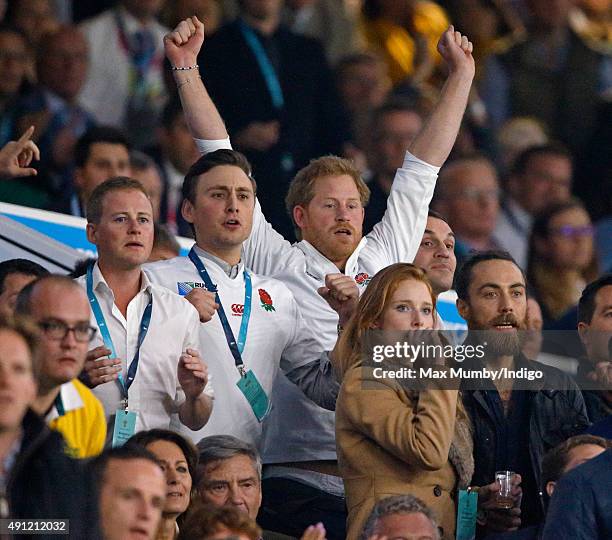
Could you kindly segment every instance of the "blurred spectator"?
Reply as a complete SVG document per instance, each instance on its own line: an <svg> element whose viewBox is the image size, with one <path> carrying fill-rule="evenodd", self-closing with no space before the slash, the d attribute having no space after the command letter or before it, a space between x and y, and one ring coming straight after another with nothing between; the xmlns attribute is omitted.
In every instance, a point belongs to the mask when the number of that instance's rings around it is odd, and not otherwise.
<svg viewBox="0 0 612 540"><path fill-rule="evenodd" d="M23 32L31 45L35 48L42 46L42 42L45 35L55 32L59 26L59 22L55 14L50 0L14 0L8 4L8 9L6 15L6 20L11 24Z"/></svg>
<svg viewBox="0 0 612 540"><path fill-rule="evenodd" d="M524 0L497 1L485 0L444 0L443 4L449 13L450 19L455 25L468 35L473 36L474 52L477 66L482 66L483 60L493 52L506 49L512 44L519 40L524 38L526 31L518 9Z"/></svg>
<svg viewBox="0 0 612 540"><path fill-rule="evenodd" d="M342 380L336 411L336 440L340 471L345 482L348 512L348 538L356 538L372 509L386 494L419 493L440 517L444 539L454 538L456 515L452 496L456 488L463 489L468 485L474 471L472 437L467 416L456 390L427 387L420 391L406 387L390 378L377 377L372 364L364 362L361 347L369 329L375 328L384 332L404 332L430 330L436 326L435 295L424 271L411 264L396 263L376 274L361 297L354 313L340 336L332 354L338 375ZM428 359L434 369L445 371L444 358ZM397 309L401 305L411 306L411 310ZM398 423L406 427L402 431L395 428Z"/></svg>
<svg viewBox="0 0 612 540"><path fill-rule="evenodd" d="M521 345L521 351L525 356L531 360L537 360L540 354L542 347L542 332L543 322L541 309L537 301L532 297L528 297L527 302L527 313L525 338Z"/></svg>
<svg viewBox="0 0 612 540"><path fill-rule="evenodd" d="M423 124L423 117L418 108L406 101L395 98L382 105L374 112L369 130L369 138L366 153L369 167L373 175L368 185L371 192L364 222L364 234L370 233L375 224L380 222L387 208L387 201L397 169L403 166L406 151L421 129Z"/></svg>
<svg viewBox="0 0 612 540"><path fill-rule="evenodd" d="M222 23L223 15L220 3L220 0L173 0L165 3L161 13L161 19L164 25L169 28L175 28L179 22L192 16L196 16L199 20L204 22L205 26L205 33L207 38L213 35Z"/></svg>
<svg viewBox="0 0 612 540"><path fill-rule="evenodd" d="M5 145L13 137L15 130L15 123L17 110L16 105L18 97L24 93L24 87L27 83L28 66L30 65L30 56L26 39L21 31L7 26L0 26L0 147Z"/></svg>
<svg viewBox="0 0 612 540"><path fill-rule="evenodd" d="M557 482L567 473L571 470L602 453L610 447L610 443L603 438L591 435L575 435L547 452L542 459L542 475L541 496L543 505L547 507L553 494ZM488 536L486 540L537 540L541 539L544 523L516 531L495 535Z"/></svg>
<svg viewBox="0 0 612 540"><path fill-rule="evenodd" d="M201 505L193 508L188 514L176 540L258 540L262 538L260 529L256 524L253 519L233 507L222 507L218 508Z"/></svg>
<svg viewBox="0 0 612 540"><path fill-rule="evenodd" d="M174 540L177 536L179 529L177 519L187 511L191 501L192 487L198 460L198 453L193 443L175 432L161 429L153 429L146 431L142 431L131 437L128 443L142 446L154 454L165 475L166 481L166 499L162 514L162 520L157 535L157 540Z"/></svg>
<svg viewBox="0 0 612 540"><path fill-rule="evenodd" d="M611 493L609 488L612 484L612 449L608 449L603 453L571 471L558 482L555 487L555 492L550 505L542 538L544 540L574 540L578 538L604 540L612 537L612 514L609 510Z"/></svg>
<svg viewBox="0 0 612 540"><path fill-rule="evenodd" d="M562 476L574 468L599 455L612 446L612 441L607 441L603 438L591 435L576 435L568 439L548 452L544 457L542 461L542 480L543 496L546 503L549 503L554 491L556 485Z"/></svg>
<svg viewBox="0 0 612 540"><path fill-rule="evenodd" d="M609 55L611 51L612 39L612 6L609 0L575 0L573 8L569 14L569 24L573 31L582 38L589 47Z"/></svg>
<svg viewBox="0 0 612 540"><path fill-rule="evenodd" d="M533 146L542 146L549 142L544 127L540 121L532 117L513 117L504 122L497 132L498 158L498 165L504 173L508 172L518 156L525 150Z"/></svg>
<svg viewBox="0 0 612 540"><path fill-rule="evenodd" d="M0 262L0 316L8 317L12 315L14 311L18 295L23 288L37 278L49 274L48 270L37 263L26 259L11 259Z"/></svg>
<svg viewBox="0 0 612 540"><path fill-rule="evenodd" d="M158 144L149 151L156 161L161 171L164 188L161 206L161 221L168 224L174 232L184 236L192 236L191 229L181 216L182 190L183 180L192 164L196 162L200 155L188 128L179 99L175 98L170 100L165 106L157 132Z"/></svg>
<svg viewBox="0 0 612 540"><path fill-rule="evenodd" d="M501 209L494 233L496 243L511 254L521 268L526 268L527 262L529 238L534 217L540 213L548 206L566 202L570 199L573 169L571 155L561 146L554 144L529 147L519 154L514 163L505 182L505 194L501 202Z"/></svg>
<svg viewBox="0 0 612 540"><path fill-rule="evenodd" d="M391 87L390 79L387 74L386 65L379 56L371 52L364 52L342 57L335 69L336 86L344 106L350 117L352 142L361 150L365 149L369 136L369 126L373 110L382 105Z"/></svg>
<svg viewBox="0 0 612 540"><path fill-rule="evenodd" d="M284 19L293 32L316 39L322 44L331 65L336 64L341 57L364 48L364 40L358 29L361 0L286 0L285 5Z"/></svg>
<svg viewBox="0 0 612 540"><path fill-rule="evenodd" d="M84 217L88 199L95 188L109 178L117 176L129 176L130 172L129 150L130 146L124 134L120 131L114 128L103 126L98 126L87 131L77 142L74 155L75 167L73 192L68 200L63 199L54 210L77 216Z"/></svg>
<svg viewBox="0 0 612 540"><path fill-rule="evenodd" d="M152 143L155 131L166 97L162 74L163 58L163 38L168 29L159 24L155 18L162 6L164 0L121 0L118 6L82 23L81 28L89 43L90 67L86 83L80 97L82 105L94 114L98 122L124 128L134 146L143 148Z"/></svg>
<svg viewBox="0 0 612 540"><path fill-rule="evenodd" d="M391 496L381 500L374 507L360 535L360 540L371 540L385 538L418 538L422 540L440 540L440 533L436 517L433 512L423 501L412 495L401 495Z"/></svg>
<svg viewBox="0 0 612 540"><path fill-rule="evenodd" d="M147 262L151 262L170 259L180 255L180 245L174 236L165 225L156 223L154 227L154 235L153 248Z"/></svg>
<svg viewBox="0 0 612 540"><path fill-rule="evenodd" d="M38 394L32 405L33 409L46 420L50 427L63 434L66 445L66 452L73 457L84 458L93 457L102 451L106 436L106 422L102 405L89 389L77 379L83 368L90 341L96 331L89 323L89 307L86 295L75 282L65 276L48 276L40 278L26 286L20 293L17 300L16 313L31 318L40 329L39 349L35 359Z"/></svg>
<svg viewBox="0 0 612 540"><path fill-rule="evenodd" d="M160 172L154 160L146 154L137 150L130 151L130 163L131 177L140 182L143 186L147 195L151 202L153 210L153 218L156 223L160 220L160 208L161 204L163 187Z"/></svg>
<svg viewBox="0 0 612 540"><path fill-rule="evenodd" d="M76 540L85 538L94 540L98 538L93 501L90 485L79 463L66 456L63 450L64 442L60 434L49 430L42 419L28 408L36 396L36 384L34 379L32 358L36 351L36 331L22 322L13 322L0 316L0 369L2 384L3 405L0 412L0 476L3 498L2 516L17 519L70 519L70 538Z"/></svg>
<svg viewBox="0 0 612 540"><path fill-rule="evenodd" d="M571 0L527 0L531 16L528 37L523 41L510 47L506 52L489 58L480 90L494 127L500 126L504 120L512 116L533 116L541 120L549 127L552 138L560 140L569 147L576 156L582 152L595 126L600 95L610 88L611 82L605 73L604 55L589 48L582 39L573 32L568 24L568 16L572 4Z"/></svg>
<svg viewBox="0 0 612 540"><path fill-rule="evenodd" d="M131 538L139 538L143 540L155 540L166 498L166 483L162 467L153 453L137 445L126 445L106 450L91 462L91 469L98 494L100 521L103 540L125 540Z"/></svg>
<svg viewBox="0 0 612 540"><path fill-rule="evenodd" d="M605 274L587 286L582 293L578 306L578 332L586 354L579 367L578 378L579 382L589 388L596 386L601 388L597 390L582 390L586 402L590 420L594 423L601 421L612 415L612 359L611 355L612 329L612 274Z"/></svg>
<svg viewBox="0 0 612 540"><path fill-rule="evenodd" d="M329 153L340 154L346 137L344 116L333 83L333 78L321 47L315 40L294 34L280 23L281 1L263 2L257 0L242 0L240 4L241 11L238 20L222 27L207 43L200 54L198 63L202 68L202 76L213 99L226 123L236 149L244 153L252 165L258 185L258 199L267 218L285 238L294 238L293 225L283 206L279 202L285 196L290 179L311 159Z"/></svg>
<svg viewBox="0 0 612 540"><path fill-rule="evenodd" d="M444 10L437 3L427 0L365 0L363 7L363 30L368 46L382 54L386 61L393 86L403 82L409 77L411 83L417 85L429 79L440 57L436 49L438 37L449 27L449 20Z"/></svg>
<svg viewBox="0 0 612 540"><path fill-rule="evenodd" d="M40 153L38 148L34 142L30 139L34 131L34 127L30 126L21 136L18 141L11 141L4 145L0 150L0 187L6 187L9 183L9 190L13 187L18 188L21 192L26 186L21 182L25 177L37 175L37 170L30 166L33 160L40 161ZM10 187L11 179L14 179L20 183ZM6 200L5 194L0 194L0 200Z"/></svg>
<svg viewBox="0 0 612 540"><path fill-rule="evenodd" d="M70 185L74 163L74 150L77 140L95 124L93 117L77 103L78 95L85 81L88 64L88 48L87 41L76 27L62 26L55 33L45 36L43 45L38 48L36 63L38 83L29 93L20 100L17 127L21 131L33 124L36 129L34 137L41 151L40 173L37 182L39 189L45 190L51 198L63 192Z"/></svg>
<svg viewBox="0 0 612 540"><path fill-rule="evenodd" d="M577 199L552 205L538 215L533 224L529 245L529 254L527 268L527 277L542 310L545 329L549 328L569 310L577 304L581 293L589 279L597 274L593 242L594 229L590 219L582 204ZM568 330L575 329L572 323Z"/></svg>
<svg viewBox="0 0 612 540"><path fill-rule="evenodd" d="M471 381L463 379L463 400L471 420L474 443L475 470L472 483L480 486L494 480L496 471L510 470L520 474L522 481L521 526L531 526L542 520L544 514L539 502L539 492L541 484L541 460L545 452L571 436L581 433L589 424L585 403L579 389L570 377L559 370L528 359L520 351L519 331L526 328L527 305L525 275L506 252L490 251L475 254L464 263L456 275L457 307L460 315L467 321L470 332L464 344L485 345L485 355L481 360L475 357L464 361L463 366L467 370L492 369L525 370L530 373L541 374L535 384L519 389L511 377L503 377L493 382L489 380ZM490 519L486 526L493 528Z"/></svg>
<svg viewBox="0 0 612 540"><path fill-rule="evenodd" d="M464 260L471 251L482 251L498 247L493 235L499 212L500 190L496 171L491 162L484 156L475 155L459 158L450 162L441 169L437 184L433 205L435 210L446 216L456 238L455 251L458 261Z"/></svg>

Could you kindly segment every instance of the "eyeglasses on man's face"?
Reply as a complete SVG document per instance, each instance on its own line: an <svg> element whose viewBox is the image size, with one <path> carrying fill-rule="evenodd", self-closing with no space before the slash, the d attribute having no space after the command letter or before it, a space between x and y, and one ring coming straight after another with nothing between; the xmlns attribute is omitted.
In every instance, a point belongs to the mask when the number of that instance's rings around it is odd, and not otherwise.
<svg viewBox="0 0 612 540"><path fill-rule="evenodd" d="M71 326L60 320L56 319L49 319L38 322L38 325L47 337L54 340L62 340L67 337L68 334L71 330L74 334L75 340L79 342L90 342L98 330L87 323L81 323Z"/></svg>

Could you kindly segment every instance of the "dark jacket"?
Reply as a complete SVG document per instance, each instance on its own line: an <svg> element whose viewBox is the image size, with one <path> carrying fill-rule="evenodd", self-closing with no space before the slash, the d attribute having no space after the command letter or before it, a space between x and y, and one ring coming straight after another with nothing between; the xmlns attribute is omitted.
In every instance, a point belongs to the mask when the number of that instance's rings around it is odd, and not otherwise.
<svg viewBox="0 0 612 540"><path fill-rule="evenodd" d="M528 359L521 354L514 360L517 368L524 367L531 371L541 370L544 378L529 383L530 392L533 392L529 414L529 461L536 484L541 485L541 464L543 456L547 451L572 436L582 433L590 425L583 397L579 389L572 379L560 370ZM493 384L489 381L476 382L472 380L469 387L464 383L463 400L473 425L475 470L472 485L487 485L495 479L495 431L494 416L483 393ZM478 363L466 363L466 369L478 369ZM544 515L543 507L539 512L541 519Z"/></svg>
<svg viewBox="0 0 612 540"><path fill-rule="evenodd" d="M556 485L549 509L543 535L543 540L609 540L612 536L612 450L609 450L568 472Z"/></svg>
<svg viewBox="0 0 612 540"><path fill-rule="evenodd" d="M97 513L92 487L82 463L67 456L64 451L64 440L60 434L49 429L41 418L29 410L23 420L23 438L20 450L10 471L7 486L10 517L20 519L69 519L69 538L95 540L99 538ZM35 535L34 539L57 539L58 535ZM30 538L30 536L19 536L19 538Z"/></svg>

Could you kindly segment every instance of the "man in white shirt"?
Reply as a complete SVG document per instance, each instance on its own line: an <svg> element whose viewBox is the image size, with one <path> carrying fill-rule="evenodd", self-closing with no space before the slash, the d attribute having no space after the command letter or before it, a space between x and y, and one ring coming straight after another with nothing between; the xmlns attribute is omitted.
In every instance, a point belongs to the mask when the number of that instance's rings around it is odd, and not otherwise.
<svg viewBox="0 0 612 540"><path fill-rule="evenodd" d="M181 424L193 430L199 429L207 422L212 410L212 394L206 367L197 351L199 318L195 309L187 302L164 288L151 284L140 266L148 259L153 243L152 207L141 184L128 178L119 177L108 180L96 188L88 201L87 216L88 220L87 231L88 239L97 246L99 259L77 282L86 289L92 311L91 318L99 330L98 346L89 352L85 368L89 385L104 405L114 445L120 444L133 432L154 428L179 429ZM113 421L117 417L131 421L125 428Z"/></svg>
<svg viewBox="0 0 612 540"><path fill-rule="evenodd" d="M363 288L377 271L394 262L413 260L422 237L439 167L444 163L454 143L465 108L474 72L471 43L452 28L441 39L439 49L449 68L449 75L437 106L421 132L412 143L402 168L398 169L391 191L385 216L369 235L362 238L362 224L368 191L350 164L338 158L321 158L301 171L292 184L287 201L303 240L293 246L272 229L256 203L252 231L244 245L242 255L246 264L258 272L279 278L292 290L310 327L314 329L320 350L330 350L336 342L338 316L316 292L324 284L326 275L342 273L353 278ZM281 465L264 472L264 498L271 494L278 480L278 500L267 499L263 507L285 504L290 490L293 504L303 496L304 505L291 505L294 510L284 524L263 522L263 526L296 535L310 523L323 520L330 540L343 537L345 514L342 483L335 465L334 415L305 400L286 378L279 377L275 383L274 398L279 405L267 424L263 452L264 463ZM189 126L202 152L229 147L229 140L223 122L196 72L196 58L203 41L203 27L195 17L181 22L175 31L165 38L166 55L176 69L175 78ZM315 506L326 509L318 514L308 512Z"/></svg>
<svg viewBox="0 0 612 540"><path fill-rule="evenodd" d="M89 67L88 76L80 96L80 101L84 108L93 113L99 123L123 128L129 133L131 141L138 149L154 143L155 128L167 97L163 79L163 60L162 39L167 30L155 19L163 4L159 1L120 0L117 6L83 22L79 27L89 43Z"/></svg>
<svg viewBox="0 0 612 540"><path fill-rule="evenodd" d="M230 434L257 446L261 441L262 421L273 404L270 398L274 380L280 367L303 392L319 404L334 409L338 386L329 361L322 352L312 332L305 324L293 294L283 283L275 279L256 275L244 265L241 256L243 242L251 232L255 198L254 183L250 177L250 167L243 155L232 150L221 150L203 156L190 168L183 185L184 202L183 215L195 230L196 244L188 257L179 257L146 265L146 271L151 280L183 295L198 308L202 322L200 329L200 342L205 349L216 388L215 408L208 424L191 438L196 441L205 436Z"/></svg>

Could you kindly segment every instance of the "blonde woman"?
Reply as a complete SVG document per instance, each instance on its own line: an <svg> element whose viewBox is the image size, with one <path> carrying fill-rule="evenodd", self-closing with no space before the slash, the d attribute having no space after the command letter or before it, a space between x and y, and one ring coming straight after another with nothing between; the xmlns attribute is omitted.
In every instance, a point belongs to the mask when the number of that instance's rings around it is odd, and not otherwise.
<svg viewBox="0 0 612 540"><path fill-rule="evenodd" d="M425 389L417 391L403 387L397 379L375 377L372 367L363 364L362 345L369 330L399 331L426 330L436 327L435 299L431 286L423 271L412 264L398 263L381 270L372 280L340 337L333 353L334 363L342 381L336 409L336 438L340 471L345 485L348 510L348 540L357 539L369 514L377 501L392 495L411 494L424 501L437 515L445 538L454 538L456 512L454 499L457 489L468 485L473 471L472 440L468 420L456 390Z"/></svg>

